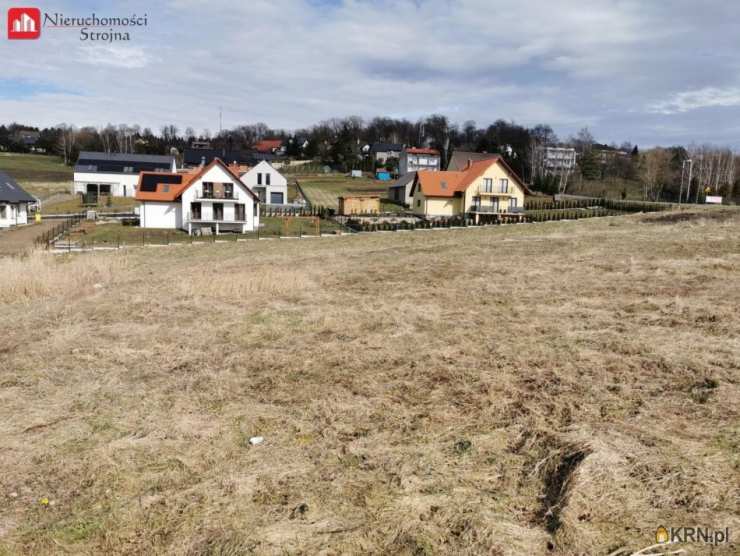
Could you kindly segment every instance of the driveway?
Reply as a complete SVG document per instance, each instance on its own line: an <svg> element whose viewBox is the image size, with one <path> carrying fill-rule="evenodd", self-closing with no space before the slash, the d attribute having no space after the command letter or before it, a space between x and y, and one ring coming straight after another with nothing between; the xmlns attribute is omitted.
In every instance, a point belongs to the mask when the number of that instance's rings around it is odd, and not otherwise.
<svg viewBox="0 0 740 556"><path fill-rule="evenodd" d="M41 234L59 224L61 220L54 220L48 219L39 224L32 224L6 229L0 230L0 257L5 256L12 256L21 254L29 250L34 248L34 240Z"/></svg>

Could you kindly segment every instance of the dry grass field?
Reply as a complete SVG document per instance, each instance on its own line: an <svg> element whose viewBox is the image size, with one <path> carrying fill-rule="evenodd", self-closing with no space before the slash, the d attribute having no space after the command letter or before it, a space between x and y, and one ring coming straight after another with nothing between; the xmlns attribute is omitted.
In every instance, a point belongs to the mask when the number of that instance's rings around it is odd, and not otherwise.
<svg viewBox="0 0 740 556"><path fill-rule="evenodd" d="M77 256L38 254L0 264L0 554L443 554L566 555L628 554L653 543L657 525L729 527L733 544L714 547L713 556L739 553L740 391L740 214L720 209L490 228L377 234L319 239L131 249ZM710 554L708 546L688 544L688 554ZM249 445L252 436L264 436L263 444Z"/></svg>

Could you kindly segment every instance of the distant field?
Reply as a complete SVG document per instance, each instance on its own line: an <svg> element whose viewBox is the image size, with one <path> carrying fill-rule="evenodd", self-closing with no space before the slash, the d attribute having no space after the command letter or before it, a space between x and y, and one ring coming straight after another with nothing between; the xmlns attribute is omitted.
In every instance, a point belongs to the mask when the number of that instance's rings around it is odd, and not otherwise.
<svg viewBox="0 0 740 556"><path fill-rule="evenodd" d="M657 526L730 528L731 545L670 545L689 554L738 555L740 445L740 212L732 209L692 210L573 221L451 230L131 249L66 256L38 253L0 263L0 554L132 555L351 554L539 556L626 555L653 544Z"/></svg>
<svg viewBox="0 0 740 556"><path fill-rule="evenodd" d="M345 175L329 174L331 175L320 174L316 175L300 175L295 176L312 205L338 208L338 196L355 195L379 195L384 198L387 191L388 183L368 178L352 178Z"/></svg>
<svg viewBox="0 0 740 556"><path fill-rule="evenodd" d="M62 159L56 156L35 154L0 153L0 170L5 171L20 183L23 188L33 195L43 199L57 193L70 193L73 177L73 168L64 165Z"/></svg>

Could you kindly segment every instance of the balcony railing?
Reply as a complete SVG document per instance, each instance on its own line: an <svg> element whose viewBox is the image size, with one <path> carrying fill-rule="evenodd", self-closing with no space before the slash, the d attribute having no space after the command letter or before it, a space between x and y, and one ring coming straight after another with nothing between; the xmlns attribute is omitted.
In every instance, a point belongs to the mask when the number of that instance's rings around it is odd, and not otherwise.
<svg viewBox="0 0 740 556"><path fill-rule="evenodd" d="M495 206L480 206L472 205L469 212L476 213L499 214L504 214L519 213L524 211L521 207Z"/></svg>
<svg viewBox="0 0 740 556"><path fill-rule="evenodd" d="M504 189L500 187L494 187L487 191L484 187L480 187L478 193L480 195L512 195L511 188Z"/></svg>
<svg viewBox="0 0 740 556"><path fill-rule="evenodd" d="M197 195L199 199L214 200L236 200L239 198L232 192L226 192L204 191L200 191Z"/></svg>
<svg viewBox="0 0 740 556"><path fill-rule="evenodd" d="M185 219L185 223L208 223L231 224L242 224L247 223L246 217L242 220L238 219L234 219L214 218L213 215L209 218L203 218L202 213L198 215L193 215L192 213L188 213Z"/></svg>

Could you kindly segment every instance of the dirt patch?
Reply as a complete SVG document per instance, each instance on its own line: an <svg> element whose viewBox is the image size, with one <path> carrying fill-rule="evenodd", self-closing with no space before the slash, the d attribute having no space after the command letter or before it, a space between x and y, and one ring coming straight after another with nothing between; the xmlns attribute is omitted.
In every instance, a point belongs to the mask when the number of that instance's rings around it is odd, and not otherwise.
<svg viewBox="0 0 740 556"><path fill-rule="evenodd" d="M544 475L544 490L542 496L542 506L537 515L542 521L547 531L552 534L556 533L562 524L560 517L568 502L573 477L579 466L590 452L587 448L573 446L565 448L551 459L550 465L545 466Z"/></svg>
<svg viewBox="0 0 740 556"><path fill-rule="evenodd" d="M703 221L724 222L738 217L740 214L737 210L715 208L717 209L694 210L683 212L672 212L646 215L641 218L641 222L663 224L673 224L683 222Z"/></svg>

